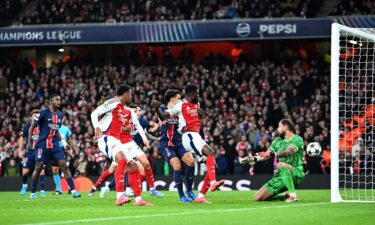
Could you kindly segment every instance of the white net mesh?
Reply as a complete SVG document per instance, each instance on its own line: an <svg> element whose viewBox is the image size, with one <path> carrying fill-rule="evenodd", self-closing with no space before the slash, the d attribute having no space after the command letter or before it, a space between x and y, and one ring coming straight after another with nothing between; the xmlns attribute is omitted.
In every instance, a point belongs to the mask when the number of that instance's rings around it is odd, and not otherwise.
<svg viewBox="0 0 375 225"><path fill-rule="evenodd" d="M339 190L342 200L357 201L375 201L374 189L375 149L375 67L375 29L356 29L363 32L358 32L354 29L349 30L340 30L340 35L339 46L340 50L339 61L339 124L340 128L339 149Z"/></svg>

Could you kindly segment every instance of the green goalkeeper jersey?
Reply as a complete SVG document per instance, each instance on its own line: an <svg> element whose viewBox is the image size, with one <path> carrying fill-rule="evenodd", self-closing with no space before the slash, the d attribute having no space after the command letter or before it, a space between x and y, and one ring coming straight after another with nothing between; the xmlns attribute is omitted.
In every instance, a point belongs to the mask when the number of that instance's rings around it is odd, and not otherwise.
<svg viewBox="0 0 375 225"><path fill-rule="evenodd" d="M278 158L278 162L283 162L288 164L295 168L299 169L303 172L303 159L304 143L302 138L298 135L294 135L290 140L283 139L279 137L274 140L269 148L272 152L278 152L283 151L287 149L287 147L292 146L297 150L297 152L291 156L286 158Z"/></svg>

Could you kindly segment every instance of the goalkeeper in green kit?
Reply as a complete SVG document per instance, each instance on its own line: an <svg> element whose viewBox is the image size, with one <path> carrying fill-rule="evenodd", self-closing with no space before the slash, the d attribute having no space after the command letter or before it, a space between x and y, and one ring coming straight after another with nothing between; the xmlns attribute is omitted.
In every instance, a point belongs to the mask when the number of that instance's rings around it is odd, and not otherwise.
<svg viewBox="0 0 375 225"><path fill-rule="evenodd" d="M273 156L278 160L277 167L277 171L273 178L265 184L263 186L253 197L253 201L261 201L284 200L287 202L294 202L298 200L297 195L295 191L295 187L303 182L304 177L303 164L303 154L304 148L303 139L294 133L294 125L292 121L288 119L284 119L279 122L279 125L277 131L279 133L279 137L274 140L267 151L258 153L255 157L251 156L251 155L241 159L241 163L247 163L261 161L269 159Z"/></svg>

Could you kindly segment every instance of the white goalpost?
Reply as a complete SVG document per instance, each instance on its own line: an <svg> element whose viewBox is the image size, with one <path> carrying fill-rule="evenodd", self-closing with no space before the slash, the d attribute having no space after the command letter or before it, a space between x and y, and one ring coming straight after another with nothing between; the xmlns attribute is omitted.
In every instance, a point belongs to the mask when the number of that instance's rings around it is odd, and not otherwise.
<svg viewBox="0 0 375 225"><path fill-rule="evenodd" d="M374 182L375 172L375 58L375 28L351 28L337 24L332 24L331 47L331 202L375 202Z"/></svg>

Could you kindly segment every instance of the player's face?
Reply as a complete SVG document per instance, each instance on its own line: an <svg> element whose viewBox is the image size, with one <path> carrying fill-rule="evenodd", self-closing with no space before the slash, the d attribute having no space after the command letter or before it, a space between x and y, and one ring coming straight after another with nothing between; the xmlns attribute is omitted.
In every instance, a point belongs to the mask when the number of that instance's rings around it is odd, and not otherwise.
<svg viewBox="0 0 375 225"><path fill-rule="evenodd" d="M129 92L124 93L124 94L123 97L124 95L125 104L129 104L132 100L132 92L130 89Z"/></svg>
<svg viewBox="0 0 375 225"><path fill-rule="evenodd" d="M139 117L141 116L141 108L140 107L136 107L135 111L138 118Z"/></svg>
<svg viewBox="0 0 375 225"><path fill-rule="evenodd" d="M286 129L287 126L286 126L281 123L280 122L277 130L277 131L282 139L283 138L285 137L285 133Z"/></svg>
<svg viewBox="0 0 375 225"><path fill-rule="evenodd" d="M61 97L59 96L55 96L57 97L53 97L51 100L51 104L56 108L59 108L61 105Z"/></svg>
<svg viewBox="0 0 375 225"><path fill-rule="evenodd" d="M177 95L171 98L170 101L172 104L173 104L179 100L181 99L181 95L179 94L177 94Z"/></svg>
<svg viewBox="0 0 375 225"><path fill-rule="evenodd" d="M34 115L33 113L31 117L32 119L33 122L37 116L38 118L39 114L40 113L34 113Z"/></svg>
<svg viewBox="0 0 375 225"><path fill-rule="evenodd" d="M191 102L194 103L198 103L199 99L199 94L198 89L196 92L192 93L190 99L191 97Z"/></svg>

